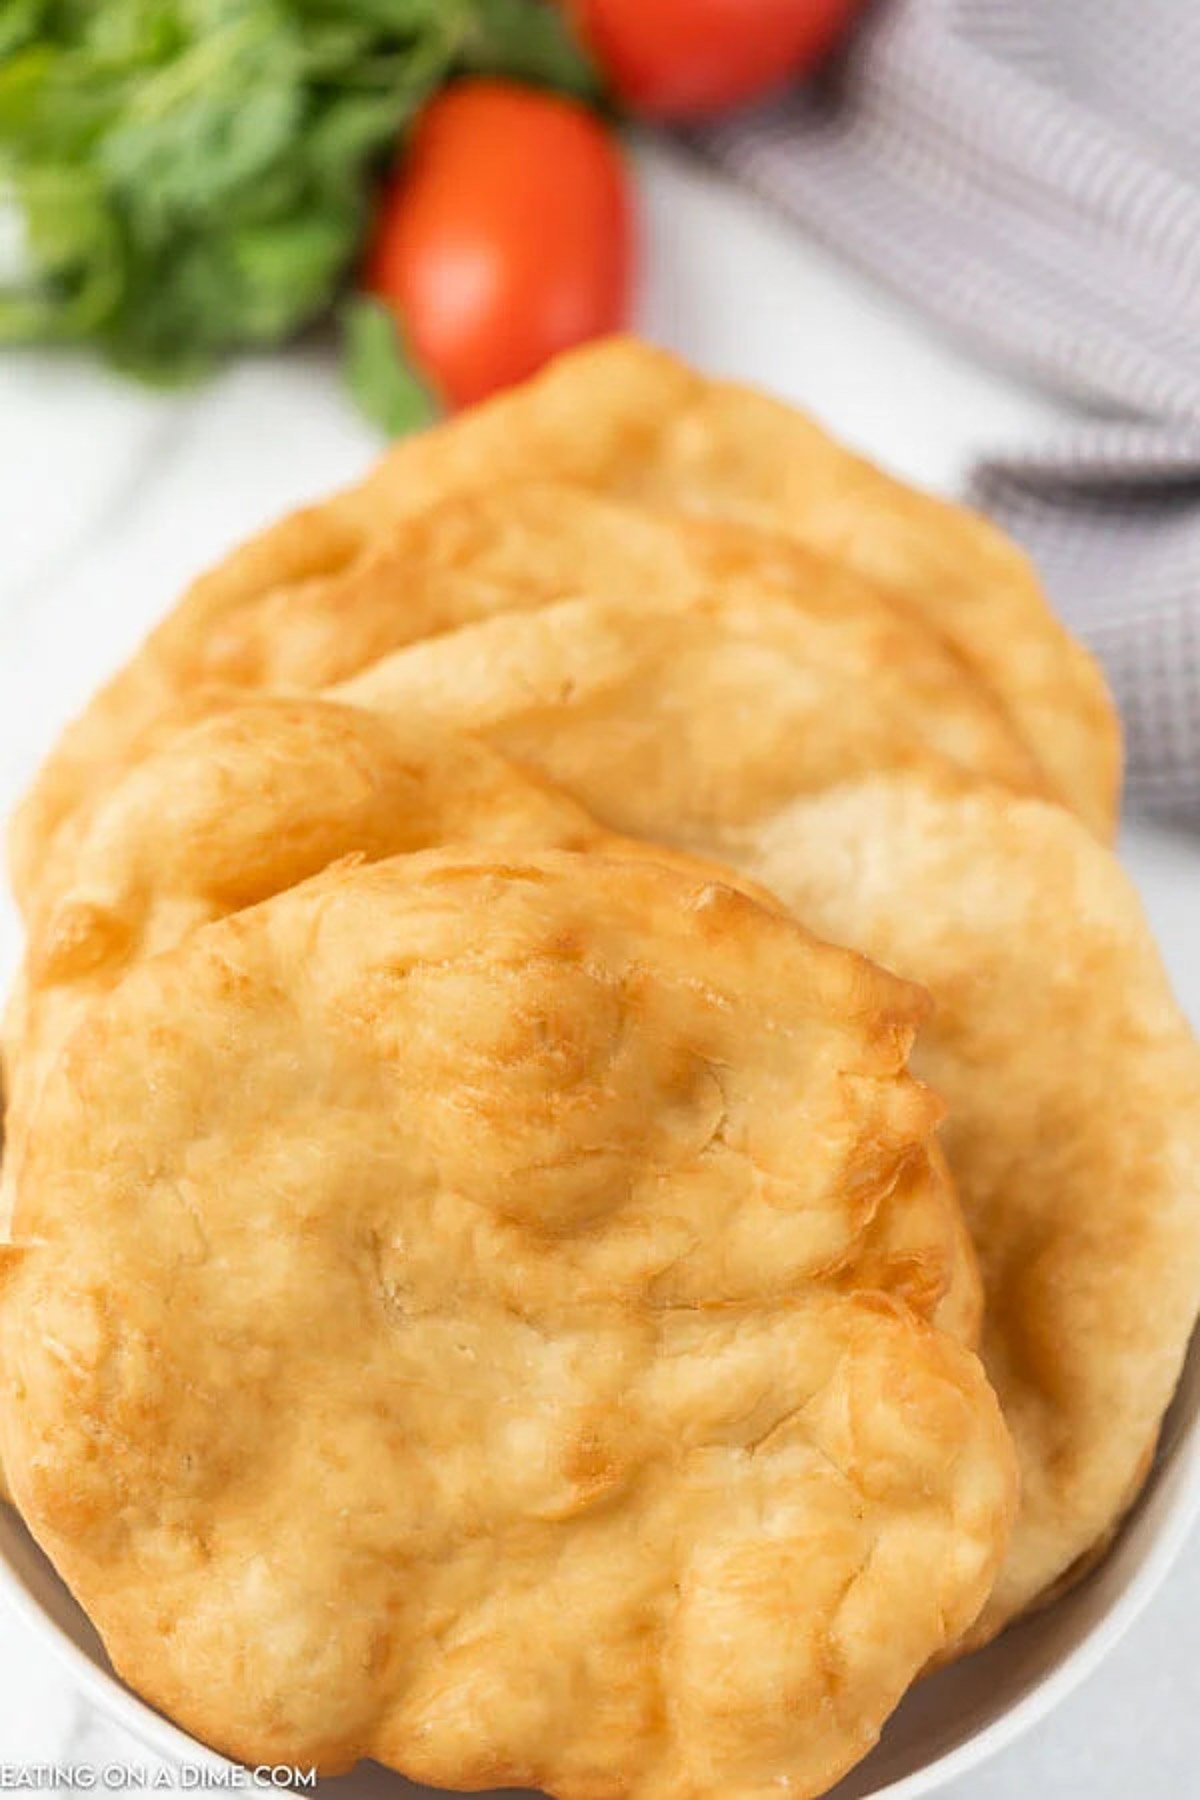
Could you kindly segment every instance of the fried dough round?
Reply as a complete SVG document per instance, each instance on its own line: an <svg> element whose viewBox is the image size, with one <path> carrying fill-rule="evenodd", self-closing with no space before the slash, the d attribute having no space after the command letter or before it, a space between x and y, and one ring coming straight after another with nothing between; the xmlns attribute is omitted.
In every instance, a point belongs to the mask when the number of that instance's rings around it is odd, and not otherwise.
<svg viewBox="0 0 1200 1800"><path fill-rule="evenodd" d="M229 592L220 572L201 580L66 733L44 767L13 828L14 876L25 909L56 883L55 868L98 794L174 725L179 710L203 710L214 687L224 692L319 688L344 679L396 648L498 613L539 608L571 596L624 602L640 613L687 608L720 597L729 604L771 597L796 607L796 638L805 625L818 636L817 654L842 630L854 645L872 639L894 685L906 674L930 713L965 722L955 751L976 774L1028 791L1047 791L1041 769L990 692L972 677L962 657L914 614L894 605L875 587L785 538L742 526L682 519L566 486L492 489L451 499L393 522L347 567L289 582L286 556L276 579L257 590ZM870 709L865 691L850 704L853 715Z"/></svg>
<svg viewBox="0 0 1200 1800"><path fill-rule="evenodd" d="M1114 858L1057 807L909 778L865 780L798 803L767 831L754 866L815 930L856 946L930 988L936 1005L913 1062L947 1100L946 1146L980 1258L985 1286L984 1359L1019 1451L1023 1502L1008 1557L971 1642L980 1642L1085 1567L1106 1542L1145 1480L1161 1421L1173 1394L1200 1304L1200 1049L1174 1001L1136 894Z"/></svg>
<svg viewBox="0 0 1200 1800"><path fill-rule="evenodd" d="M105 798L73 853L62 895L31 927L27 954L6 1024L6 1060L11 1073L6 1161L0 1189L0 1216L6 1217L31 1106L59 1047L86 1008L105 996L139 960L172 947L201 926L267 899L347 857L366 861L452 844L521 850L586 848L683 865L692 877L707 872L772 905L772 897L743 878L660 846L633 842L599 827L580 806L483 744L414 715L392 718L317 698L267 698L239 703L186 729L133 769ZM932 1165L915 1166L870 1228L870 1253L878 1265L878 1283L964 1342L977 1343L983 1306L978 1269L944 1159L937 1152Z"/></svg>
<svg viewBox="0 0 1200 1800"><path fill-rule="evenodd" d="M1022 1452L1025 1498L1009 1561L979 1634L990 1634L1052 1587L1103 1538L1135 1496L1182 1360L1200 1294L1200 1052L1170 997L1151 936L1119 864L1063 808L963 782L930 758L900 775L839 783L832 755L828 798L806 780L811 743L776 672L716 646L708 656L693 613L674 652L647 633L645 670L635 658L611 680L598 634L567 603L533 617L492 621L389 657L343 690L403 711L418 692L449 721L474 728L563 787L610 827L708 852L752 875L822 935L856 947L930 989L936 1007L922 1062L949 1105L948 1158L983 1265L986 1362ZM838 724L837 687L821 684L814 732Z"/></svg>
<svg viewBox="0 0 1200 1800"><path fill-rule="evenodd" d="M6 1166L0 1179L1 1218L31 1101L61 1041L83 1008L106 993L136 961L180 942L190 931L288 888L347 856L369 860L454 842L571 849L613 840L577 804L517 769L496 751L425 720L393 719L315 698L259 698L224 707L222 689L192 697L198 721L162 731L163 742L100 799L84 833L65 849L54 891L45 893L29 919L27 949L4 1020L4 1058L8 1079Z"/></svg>
<svg viewBox="0 0 1200 1800"><path fill-rule="evenodd" d="M1012 1448L975 1357L857 1274L873 1215L926 1151L938 1105L904 1072L921 994L731 889L647 861L554 853L504 861L428 852L327 874L192 936L133 970L72 1038L44 1086L17 1197L16 1238L0 1293L3 1446L21 1508L133 1685L198 1736L243 1760L343 1768L365 1755L447 1786L535 1785L570 1800L617 1792L650 1800L817 1795L864 1752L915 1673L969 1625L990 1590L1014 1502Z"/></svg>
<svg viewBox="0 0 1200 1800"><path fill-rule="evenodd" d="M876 584L939 631L998 697L1061 799L1105 837L1115 828L1122 751L1116 711L1097 664L1054 616L1027 557L982 516L907 486L846 449L800 411L747 387L703 377L662 350L622 337L563 356L538 379L429 433L395 444L360 486L335 498L314 529L326 555L346 557L348 546L370 541L381 519L465 487L549 476L784 532ZM253 590L263 559L269 567L279 553L264 542L216 573L229 592ZM314 526L311 513L283 523L279 541L297 555Z"/></svg>
<svg viewBox="0 0 1200 1800"><path fill-rule="evenodd" d="M849 773L946 762L968 768L1003 765L1017 782L1022 764L1007 755L1011 739L953 676L930 639L928 660L885 608L855 619L842 612L806 614L787 601L736 594L696 600L685 610L637 612L623 602L572 600L484 621L397 651L331 693L399 715L419 706L462 728L482 733L516 759L544 770L569 793L583 795L598 781L604 822L618 805L622 831L728 861L751 846L758 823L799 792L823 787Z"/></svg>
<svg viewBox="0 0 1200 1800"><path fill-rule="evenodd" d="M1025 556L985 519L909 487L848 452L801 412L749 389L702 377L665 353L631 339L615 339L564 356L532 382L391 449L357 487L290 516L241 547L195 584L174 618L67 731L18 819L13 840L14 877L21 897L32 889L52 838L146 718L182 689L172 660L214 657L240 682L239 666L253 683L254 642L286 634L302 664L320 652L294 621L316 619L318 641L339 614L352 652L360 612L380 618L379 597L396 620L437 600L415 602L404 559L422 557L420 526L406 544L406 525L451 495L483 496L493 484L561 481L779 532L873 585L903 613L932 629L996 699L1057 796L1103 837L1113 833L1119 794L1121 750L1117 716L1098 666L1054 617ZM475 533L467 510L448 528L467 578L477 557L493 558L490 525ZM624 580L638 556L625 542L636 530L628 521L597 554L600 564ZM571 567L570 530L563 513L563 552L546 551L550 572L562 571L568 586L550 597L583 592L584 560ZM347 662L315 671L305 685L320 686L353 672ZM536 557L517 548L526 579L537 586ZM653 598L654 576L633 597ZM392 637L361 660L405 640ZM259 621L244 639L242 616Z"/></svg>

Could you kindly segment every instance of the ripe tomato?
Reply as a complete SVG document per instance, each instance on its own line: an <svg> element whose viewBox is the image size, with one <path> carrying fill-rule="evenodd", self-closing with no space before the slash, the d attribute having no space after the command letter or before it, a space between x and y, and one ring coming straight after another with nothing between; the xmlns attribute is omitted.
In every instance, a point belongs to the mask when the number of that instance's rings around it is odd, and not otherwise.
<svg viewBox="0 0 1200 1800"><path fill-rule="evenodd" d="M461 407L530 375L552 355L583 340L618 329L625 323L632 261L631 209L622 160L611 135L592 112L574 101L501 81L466 80L443 91L424 111L383 201L365 275L366 285L394 311L417 362L449 404Z"/></svg>
<svg viewBox="0 0 1200 1800"><path fill-rule="evenodd" d="M582 36L628 106L658 118L685 119L707 116L753 99L792 76L810 70L830 48L861 0L568 0Z"/></svg>

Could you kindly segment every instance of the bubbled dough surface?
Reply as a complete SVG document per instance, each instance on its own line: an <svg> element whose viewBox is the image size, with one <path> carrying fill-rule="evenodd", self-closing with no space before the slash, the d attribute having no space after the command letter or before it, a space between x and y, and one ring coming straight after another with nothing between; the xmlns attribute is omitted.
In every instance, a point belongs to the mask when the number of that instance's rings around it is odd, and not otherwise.
<svg viewBox="0 0 1200 1800"><path fill-rule="evenodd" d="M65 733L14 825L13 870L22 900L53 875L51 850L100 785L152 741L163 714L192 703L202 685L318 687L343 678L398 645L491 613L577 596L620 600L642 613L708 593L791 595L804 615L890 622L888 662L895 672L911 663L915 691L936 680L939 712L973 715L972 735L960 748L976 774L1065 795L1099 831L1112 830L1120 754L1114 716L1097 670L1053 618L1020 554L979 519L902 487L844 452L801 416L758 395L705 381L648 347L619 341L564 359L539 381L392 449L361 487L282 521L199 580L139 653ZM686 524L657 507L688 510Z"/></svg>
<svg viewBox="0 0 1200 1800"><path fill-rule="evenodd" d="M614 339L561 358L536 380L389 450L359 486L291 516L236 551L194 586L179 617L183 631L201 618L233 628L229 661L238 662L238 616L244 610L287 612L294 596L330 588L355 608L376 579L397 529L448 496L479 493L497 483L556 480L784 534L823 561L872 586L904 614L929 626L1001 707L1054 793L1104 836L1115 827L1122 750L1115 711L1096 664L1054 617L1027 559L1002 533L968 510L914 490L851 454L802 413L747 388L704 378L661 351L632 340ZM124 688L102 695L80 737L65 742L57 775L70 787L86 783L85 761L120 727L119 712L137 710L162 671L145 665ZM72 796L55 793L51 782L17 834L27 853ZM623 582L637 581L638 545L598 553L600 566ZM457 554L473 577L469 525L457 530Z"/></svg>
<svg viewBox="0 0 1200 1800"><path fill-rule="evenodd" d="M421 1779L461 1786L532 1783L564 1796L738 1796L818 1793L866 1749L910 1678L969 1625L990 1587L1014 1499L1008 1447L992 1395L971 1355L855 1274L874 1212L925 1150L938 1107L902 1068L921 1005L916 992L729 889L639 860L561 854L497 862L458 852L332 870L137 967L76 1035L45 1086L18 1203L0 1324L11 1390L0 1413L4 1449L20 1504L133 1684L206 1740L250 1760L317 1760L331 1770L371 1753Z"/></svg>
<svg viewBox="0 0 1200 1800"><path fill-rule="evenodd" d="M983 1356L1018 1447L1022 1474L1022 1510L998 1585L972 1638L982 1641L1093 1558L1142 1486L1164 1412L1174 1392L1200 1304L1200 1050L1174 999L1137 896L1115 859L1057 807L944 782L873 778L797 804L773 823L752 866L817 930L854 944L932 990L936 1003L914 1061L949 1103L944 1139L982 1267L986 1303Z"/></svg>
<svg viewBox="0 0 1200 1800"><path fill-rule="evenodd" d="M761 882L823 936L854 946L929 988L935 1005L920 1054L948 1108L947 1153L981 1259L987 1322L984 1359L1022 1451L1024 1499L1008 1564L981 1631L993 1631L1056 1586L1106 1537L1139 1490L1200 1302L1200 1050L1173 1002L1148 926L1116 859L1062 808L973 783L931 755L895 772L839 781L806 795L802 774L787 801L789 735L810 753L786 679L727 653L722 629L707 649L698 614L658 621L658 634L625 629L594 603L563 602L538 614L497 618L395 653L341 689L383 709L404 709L417 694L455 724L472 727L563 786L606 825L715 854ZM827 690L816 725L839 714Z"/></svg>

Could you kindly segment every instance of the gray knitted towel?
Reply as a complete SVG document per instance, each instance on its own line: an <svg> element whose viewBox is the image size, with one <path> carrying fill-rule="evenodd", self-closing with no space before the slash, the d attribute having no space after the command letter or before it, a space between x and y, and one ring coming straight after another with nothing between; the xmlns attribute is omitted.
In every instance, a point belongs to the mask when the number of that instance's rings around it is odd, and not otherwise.
<svg viewBox="0 0 1200 1800"><path fill-rule="evenodd" d="M981 447L973 497L1026 543L1063 615L1103 659L1125 717L1131 800L1200 823L1200 0L886 0L870 12L844 63L825 84L706 132L706 148L791 215L970 342L1079 402L1079 425L1061 440L999 459Z"/></svg>

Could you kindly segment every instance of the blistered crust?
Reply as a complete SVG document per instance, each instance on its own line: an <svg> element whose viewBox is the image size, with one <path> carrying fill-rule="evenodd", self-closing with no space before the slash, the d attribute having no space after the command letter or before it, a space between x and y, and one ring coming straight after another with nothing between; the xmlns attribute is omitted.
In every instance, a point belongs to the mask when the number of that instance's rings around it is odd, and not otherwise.
<svg viewBox="0 0 1200 1800"><path fill-rule="evenodd" d="M143 959L175 946L197 928L272 897L345 858L363 862L451 843L526 851L539 848L604 850L608 855L641 856L744 887L769 906L773 899L747 879L657 844L626 840L599 826L580 806L478 740L453 733L407 705L380 714L320 698L244 700L180 730L106 794L61 872L60 891L31 921L27 953L6 1023L9 1105L0 1210L7 1216L34 1101L55 1056L77 1021ZM878 1283L967 1343L978 1342L979 1274L948 1174L937 1151L914 1160L873 1222L864 1252L878 1263Z"/></svg>
<svg viewBox="0 0 1200 1800"><path fill-rule="evenodd" d="M1098 667L1053 615L1028 558L994 526L966 509L911 488L839 445L816 422L778 400L732 383L707 380L664 352L632 339L615 339L561 358L538 380L431 434L393 446L362 485L335 501L336 529L369 536L382 510L420 505L457 487L547 475L786 533L880 587L935 628L1001 701L1059 797L1105 837L1115 828L1122 751L1116 712ZM233 563L221 577L231 591L253 585L252 566Z"/></svg>
<svg viewBox="0 0 1200 1800"><path fill-rule="evenodd" d="M749 391L706 381L650 347L617 340L564 359L538 381L393 449L359 487L284 520L200 579L173 614L63 737L15 822L12 844L15 883L24 901L45 878L56 840L91 794L152 740L158 720L202 685L318 687L346 677L396 646L492 613L582 595L652 608L697 591L776 588L855 613L873 604L907 627L919 663L931 637L976 709L1008 728L1004 765L975 763L973 772L1028 789L1042 785L1075 805L1097 830L1111 831L1120 771L1116 719L1095 665L1054 620L1021 554L979 518L903 487L840 448L800 414ZM690 514L691 532L680 532L660 506ZM528 482L573 483L571 488L527 488Z"/></svg>
<svg viewBox="0 0 1200 1800"><path fill-rule="evenodd" d="M1029 560L1003 534L975 513L902 484L837 443L814 420L778 401L732 383L707 380L664 352L631 339L614 339L562 357L538 379L429 433L394 445L363 483L327 504L284 521L213 571L207 603L231 606L300 571L321 575L350 567L378 535L382 520L411 513L452 493L505 481L554 478L784 532L878 586L938 631L1001 702L1060 797L1105 837L1113 831L1119 793L1121 749L1117 716L1099 668L1052 614Z"/></svg>
<svg viewBox="0 0 1200 1800"><path fill-rule="evenodd" d="M58 879L29 917L27 951L5 1032L6 1061L15 1079L18 1112L23 1091L34 1085L81 1007L102 996L138 960L175 945L197 927L265 900L348 856L368 861L453 842L580 849L608 838L579 805L518 769L489 747L441 728L418 712L389 717L312 697L235 699L194 723L178 720L159 745L99 799L86 828L61 861Z"/></svg>
<svg viewBox="0 0 1200 1800"><path fill-rule="evenodd" d="M489 621L388 657L342 689L384 709L403 709L418 692L442 716L478 730L576 795L605 825L715 853L755 877L827 937L853 945L928 986L936 1003L930 1042L946 1049L929 1067L951 1110L946 1145L980 1255L990 1324L988 1366L1023 1448L1026 1501L1008 1568L981 1630L993 1631L1078 1567L1128 1504L1175 1383L1200 1293L1200 1217L1190 1200L1195 1178L1197 1050L1167 995L1152 939L1116 862L1064 812L956 777L951 760L910 754L901 773L853 781L840 732L850 701L832 677L819 683L810 729L802 711L809 693L767 658L763 603L739 605L733 637L705 606L638 630L596 603L563 602L536 615ZM887 675L863 683L875 728L888 729ZM1138 1018L1144 995L1164 1010L1162 1041L1150 1041ZM1174 1297L1162 1310L1144 1303L1167 1262ZM828 793L805 796L808 769L820 770ZM1119 1247L1126 1229L1138 1252L1127 1259Z"/></svg>
<svg viewBox="0 0 1200 1800"><path fill-rule="evenodd" d="M1011 741L994 717L977 709L970 689L930 639L923 645L882 606L860 613L728 592L695 599L686 609L635 611L623 602L574 599L478 622L396 651L330 693L399 716L416 704L462 729L478 732L513 757L542 770L615 829L733 860L761 823L794 796L857 772L908 766L1001 767L1017 783L1022 761L1006 756Z"/></svg>
<svg viewBox="0 0 1200 1800"><path fill-rule="evenodd" d="M978 1643L1091 1564L1142 1485L1200 1305L1200 1049L1175 1004L1136 893L1115 860L1060 809L990 791L912 779L872 779L799 803L774 823L753 866L816 930L857 946L930 989L936 1005L914 1060L948 1102L946 1145L981 1263L986 1298L983 1355L1020 1456L1023 1499L1013 1541L994 1594L971 1638Z"/></svg>
<svg viewBox="0 0 1200 1800"><path fill-rule="evenodd" d="M504 862L441 853L328 872L140 964L74 1036L43 1090L18 1193L15 1254L0 1296L6 1386L0 1433L20 1506L134 1686L207 1741L246 1760L316 1762L329 1771L371 1754L420 1779L457 1786L536 1785L562 1796L755 1796L819 1793L868 1746L914 1673L969 1626L990 1588L1014 1499L1010 1452L995 1403L974 1358L888 1293L854 1278L880 1208L926 1152L938 1106L903 1070L922 1003L917 992L728 889L644 862L553 854Z"/></svg>

